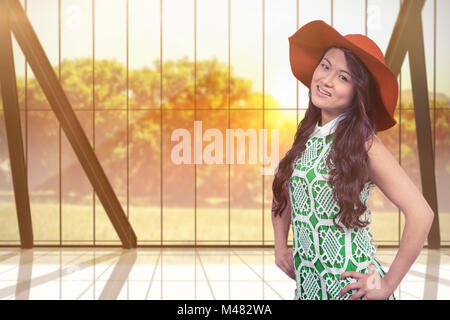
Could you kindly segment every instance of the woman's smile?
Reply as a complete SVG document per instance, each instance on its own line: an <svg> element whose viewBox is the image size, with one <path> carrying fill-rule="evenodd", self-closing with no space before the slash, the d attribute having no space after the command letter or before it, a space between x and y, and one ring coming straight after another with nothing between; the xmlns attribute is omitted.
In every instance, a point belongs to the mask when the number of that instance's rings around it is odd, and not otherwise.
<svg viewBox="0 0 450 320"><path fill-rule="evenodd" d="M326 91L322 89L318 86L317 85L317 89L316 89L319 96L320 97L328 97L332 95Z"/></svg>

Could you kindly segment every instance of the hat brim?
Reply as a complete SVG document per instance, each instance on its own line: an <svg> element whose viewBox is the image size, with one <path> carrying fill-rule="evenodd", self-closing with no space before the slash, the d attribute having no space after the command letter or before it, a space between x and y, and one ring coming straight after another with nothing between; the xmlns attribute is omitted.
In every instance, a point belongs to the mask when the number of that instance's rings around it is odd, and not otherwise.
<svg viewBox="0 0 450 320"><path fill-rule="evenodd" d="M383 105L377 108L377 117L376 121L377 131L382 131L390 128L397 123L394 117L395 108L397 103L398 95L398 83L397 78L391 70L385 63L363 49L348 39L343 36L333 28L321 20L315 20L303 26L288 38L290 48L289 52L290 58L291 69L295 77L307 87L310 88L312 76L321 56L326 49L333 45L341 46L350 49L361 60L372 75L380 88L379 92Z"/></svg>

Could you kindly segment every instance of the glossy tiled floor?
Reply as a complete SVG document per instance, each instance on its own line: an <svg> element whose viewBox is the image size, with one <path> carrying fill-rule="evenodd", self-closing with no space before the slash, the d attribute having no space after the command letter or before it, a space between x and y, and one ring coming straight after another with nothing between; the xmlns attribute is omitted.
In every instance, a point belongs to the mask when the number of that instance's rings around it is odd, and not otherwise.
<svg viewBox="0 0 450 320"><path fill-rule="evenodd" d="M0 299L238 299L293 299L295 287L294 281L285 275L274 263L273 249L246 249L242 248L220 249L178 249L174 248L154 249L141 248L132 250L124 250L120 248L95 248L78 249L61 248L23 250L16 248L0 248ZM397 299L450 299L450 248L431 250L424 249L400 285L395 292ZM377 248L377 258L387 271L398 249Z"/></svg>

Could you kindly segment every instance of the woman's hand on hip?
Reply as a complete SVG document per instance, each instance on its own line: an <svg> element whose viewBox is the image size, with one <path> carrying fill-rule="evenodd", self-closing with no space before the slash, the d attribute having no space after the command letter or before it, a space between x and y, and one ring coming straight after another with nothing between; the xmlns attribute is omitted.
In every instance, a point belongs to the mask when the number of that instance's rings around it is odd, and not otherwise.
<svg viewBox="0 0 450 320"><path fill-rule="evenodd" d="M347 277L352 277L358 281L347 285L341 290L340 297L344 296L349 290L357 290L348 300L356 300L361 298L363 300L384 300L388 298L393 292L392 288L389 285L384 278L380 277L372 264L369 267L370 272L366 274L353 271L346 271L340 275L340 279L343 279Z"/></svg>

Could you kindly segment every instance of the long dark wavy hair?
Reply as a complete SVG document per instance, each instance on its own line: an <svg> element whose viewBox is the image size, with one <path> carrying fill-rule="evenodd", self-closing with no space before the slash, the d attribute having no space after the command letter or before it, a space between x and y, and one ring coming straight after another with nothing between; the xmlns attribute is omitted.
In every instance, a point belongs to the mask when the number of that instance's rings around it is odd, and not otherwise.
<svg viewBox="0 0 450 320"><path fill-rule="evenodd" d="M328 50L332 48L337 48L343 51L352 76L352 80L354 84L354 95L348 108L340 115L344 118L339 120L333 135L331 148L326 160L326 164L329 175L329 182L333 190L333 197L340 209L338 213L333 216L333 223L337 228L342 229L336 222L336 218L340 217L339 221L347 228L362 228L367 226L371 221L361 221L360 217L367 209L359 197L364 185L369 181L368 164L368 157L366 147L366 141L376 133L375 121L376 117L376 107L381 101L377 84L363 63L348 49L337 46L331 46L324 51L316 66L317 67ZM276 216L281 215L290 201L286 184L289 180L293 171L293 162L298 155L302 154L305 149L305 145L321 116L321 110L311 102L311 89L309 95L309 105L304 117L297 127L292 148L287 152L277 168L272 186L273 197L272 213Z"/></svg>

